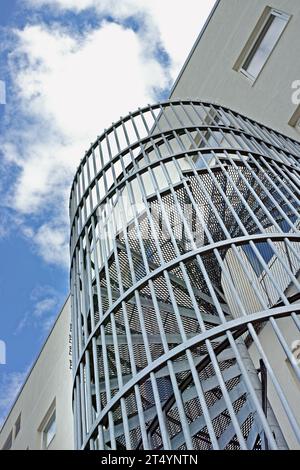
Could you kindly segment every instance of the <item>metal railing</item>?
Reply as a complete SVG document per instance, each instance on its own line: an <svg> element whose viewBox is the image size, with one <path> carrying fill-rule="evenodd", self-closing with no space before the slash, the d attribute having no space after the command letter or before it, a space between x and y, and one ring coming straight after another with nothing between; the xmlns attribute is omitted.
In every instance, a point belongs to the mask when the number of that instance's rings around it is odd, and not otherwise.
<svg viewBox="0 0 300 470"><path fill-rule="evenodd" d="M276 449L295 448L300 444L299 367L291 346L299 339L299 269L300 265L299 202L300 144L264 126L223 107L207 103L186 100L168 102L141 109L116 123L93 143L78 168L72 187L70 202L71 236L70 241L74 387L73 392L76 444L78 449ZM263 383L268 378L267 397ZM264 375L258 371L263 362Z"/></svg>

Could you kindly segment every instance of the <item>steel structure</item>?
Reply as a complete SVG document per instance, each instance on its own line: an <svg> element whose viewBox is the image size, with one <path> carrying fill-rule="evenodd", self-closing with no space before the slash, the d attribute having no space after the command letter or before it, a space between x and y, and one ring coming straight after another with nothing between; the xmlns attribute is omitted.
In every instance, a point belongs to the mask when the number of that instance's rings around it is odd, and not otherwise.
<svg viewBox="0 0 300 470"><path fill-rule="evenodd" d="M300 443L300 431L293 407L268 347L279 348L296 379L300 378L299 369L286 335L287 328L299 340L299 276L300 258L299 241L300 144L262 125L223 107L194 100L182 100L148 106L121 119L95 141L80 163L72 188L70 202L71 232L71 277L74 388L73 401L77 449L285 449L287 445L281 420ZM272 387L272 400L267 392Z"/></svg>

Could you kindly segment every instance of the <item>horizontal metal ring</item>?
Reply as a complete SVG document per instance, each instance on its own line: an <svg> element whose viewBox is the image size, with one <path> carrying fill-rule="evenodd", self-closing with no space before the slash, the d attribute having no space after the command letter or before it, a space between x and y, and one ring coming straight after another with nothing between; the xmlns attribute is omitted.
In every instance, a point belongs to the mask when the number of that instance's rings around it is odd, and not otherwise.
<svg viewBox="0 0 300 470"><path fill-rule="evenodd" d="M220 249L229 246L234 245L236 246L245 244L251 241L258 242L270 239L274 241L284 241L285 238L295 242L300 242L300 234L291 235L271 233L269 234L261 234L245 237L241 237L234 239L226 240L202 247L196 250L191 251L175 259L153 271L147 276L139 281L122 295L116 301L100 320L91 333L79 357L74 370L74 381L81 363L83 359L85 352L88 348L94 336L98 334L101 326L108 320L111 314L121 306L122 302L126 301L128 298L133 296L135 292L144 287L148 282L160 276L165 271L170 271L180 263L185 262L198 255L202 255L210 252L216 249Z"/></svg>
<svg viewBox="0 0 300 470"><path fill-rule="evenodd" d="M83 443L82 448L84 449L97 430L97 428L105 418L109 412L115 408L122 397L126 396L134 386L144 381L151 373L156 371L163 367L169 360L173 360L184 353L188 349L195 347L207 340L211 340L221 336L228 331L234 331L240 329L244 325L267 321L270 317L281 318L288 316L290 313L295 312L300 313L300 304L294 304L288 307L282 307L258 312L242 317L235 319L195 336L169 351L168 353L161 356L138 373L129 381L122 388L110 401L99 415L85 439Z"/></svg>

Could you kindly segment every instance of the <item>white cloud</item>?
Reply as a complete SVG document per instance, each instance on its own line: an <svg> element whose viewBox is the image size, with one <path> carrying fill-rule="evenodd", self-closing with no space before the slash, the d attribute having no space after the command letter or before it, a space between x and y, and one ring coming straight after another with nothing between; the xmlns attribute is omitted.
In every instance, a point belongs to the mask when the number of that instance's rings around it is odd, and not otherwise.
<svg viewBox="0 0 300 470"><path fill-rule="evenodd" d="M48 317L47 317L44 321L42 325L43 332L47 335L51 329L57 317L57 315L52 315Z"/></svg>
<svg viewBox="0 0 300 470"><path fill-rule="evenodd" d="M173 79L175 79L181 66L192 46L216 0L185 0L184 4L179 0L73 0L23 0L35 8L39 8L46 5L55 10L80 12L92 8L100 14L109 14L116 18L120 19L139 14L142 15L147 15L146 20L148 27L152 30L155 28L164 47L170 56L172 61L172 73Z"/></svg>
<svg viewBox="0 0 300 470"><path fill-rule="evenodd" d="M23 218L16 214L12 214L7 208L0 206L0 241L6 238L11 234L13 230L17 228L23 223L22 219Z"/></svg>
<svg viewBox="0 0 300 470"><path fill-rule="evenodd" d="M44 340L44 334L48 333L56 318L60 307L63 302L63 298L55 289L50 286L41 286L39 285L35 287L31 293L30 299L32 303L32 308L28 311L25 312L15 331L15 335L19 334L27 327L34 328L41 332L42 330L42 337Z"/></svg>
<svg viewBox="0 0 300 470"><path fill-rule="evenodd" d="M92 141L112 122L129 111L155 100L154 89L163 89L170 84L170 76L174 79L212 5L214 0L186 0L183 8L182 2L172 0L121 0L28 0L24 0L26 4L38 8L49 6L58 12L57 20L51 27L42 22L25 26L22 30L14 31L15 39L12 51L9 56L9 69L15 88L15 94L9 101L6 112L11 119L8 131L0 140L1 147L7 162L19 169L19 174L7 198L7 204L19 214L39 216L39 226L32 227L29 223L20 227L24 235L36 246L36 250L46 262L68 266L68 197L71 184L77 165ZM110 14L117 22L134 15L142 26L138 34L120 24L103 22L95 30L91 29L80 35L61 25L59 12L69 9L78 12L94 7L96 15ZM171 57L170 67L164 67L155 54L160 43Z"/></svg>
<svg viewBox="0 0 300 470"><path fill-rule="evenodd" d="M1 209L0 215L1 213L0 231L0 240L6 237L10 232L9 221L8 223L9 218L7 215L7 213L2 210Z"/></svg>
<svg viewBox="0 0 300 470"><path fill-rule="evenodd" d="M4 81L2 80L0 80L0 105L2 105L6 104L6 85Z"/></svg>
<svg viewBox="0 0 300 470"><path fill-rule="evenodd" d="M28 368L23 372L13 372L5 373L1 374L0 385L0 427L4 421L20 390L28 373Z"/></svg>
<svg viewBox="0 0 300 470"><path fill-rule="evenodd" d="M47 263L59 265L68 269L69 263L68 232L68 227L67 222L62 221L60 225L55 220L50 223L42 223L38 229L36 230L25 225L21 229L23 234L30 242L33 246L34 251ZM61 216L57 215L53 217L59 220Z"/></svg>
<svg viewBox="0 0 300 470"><path fill-rule="evenodd" d="M41 209L56 196L55 201L58 205L64 200L62 210L66 210L69 187L77 165L91 141L121 113L125 114L131 109L144 104L152 98L152 88L157 86L162 88L167 84L166 75L160 65L153 58L143 59L141 45L135 33L116 24L105 23L100 29L90 32L84 39L71 36L60 28L50 29L44 25L28 26L23 30L15 32L18 39L15 50L10 57L10 66L17 90L14 102L31 123L24 122L21 128L15 129L13 125L4 142L4 151L7 159L21 167L21 175L17 182L13 196L13 204L16 209L24 213L34 213ZM17 138L18 146L14 144Z"/></svg>
<svg viewBox="0 0 300 470"><path fill-rule="evenodd" d="M56 299L52 298L46 298L36 303L33 315L38 318L42 316L50 311L55 307L56 303Z"/></svg>

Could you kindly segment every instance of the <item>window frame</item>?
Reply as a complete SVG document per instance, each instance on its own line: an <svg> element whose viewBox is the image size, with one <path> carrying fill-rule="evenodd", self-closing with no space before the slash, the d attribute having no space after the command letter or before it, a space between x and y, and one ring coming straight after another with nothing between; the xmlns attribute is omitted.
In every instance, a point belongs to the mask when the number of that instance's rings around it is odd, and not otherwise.
<svg viewBox="0 0 300 470"><path fill-rule="evenodd" d="M272 8L271 8L266 17L261 28L259 30L251 42L251 44L246 53L239 68L239 72L244 75L253 85L262 72L267 63L286 29L287 26L291 18L291 15L282 11ZM255 77L244 68L247 63L251 57L248 67L258 50L270 27L266 29L265 34L264 31L272 16L281 18L286 22L279 36L273 45L271 51L267 57L262 67Z"/></svg>
<svg viewBox="0 0 300 470"><path fill-rule="evenodd" d="M56 408L54 408L51 413L42 431L42 446L44 450L47 450L53 441L56 435ZM47 434L54 422L55 428L55 430L53 435L47 445Z"/></svg>
<svg viewBox="0 0 300 470"><path fill-rule="evenodd" d="M13 445L13 430L11 430L3 445L1 450L11 450Z"/></svg>
<svg viewBox="0 0 300 470"><path fill-rule="evenodd" d="M288 370L292 380L296 388L300 391L300 386L299 381L292 364L289 358L286 358L285 361L286 366ZM292 351L293 356L294 355L294 351Z"/></svg>
<svg viewBox="0 0 300 470"><path fill-rule="evenodd" d="M289 125L290 126L295 129L296 132L300 133L300 104L299 104L293 114L288 123Z"/></svg>
<svg viewBox="0 0 300 470"><path fill-rule="evenodd" d="M16 439L17 435L18 436L21 429L21 413L20 413L15 423L14 428L14 438Z"/></svg>
<svg viewBox="0 0 300 470"><path fill-rule="evenodd" d="M53 441L57 433L57 423L56 402L56 398L54 398L52 402L42 420L37 430L39 434L40 443L41 449L46 450L47 450ZM46 444L45 434L50 426L50 425L54 415L55 423L55 432L52 439L51 440L48 444L48 447Z"/></svg>

